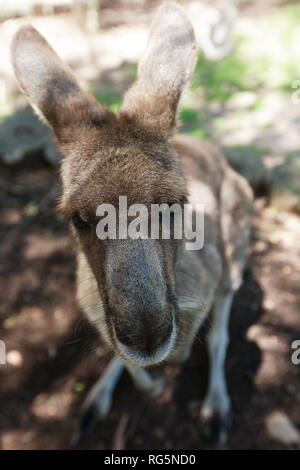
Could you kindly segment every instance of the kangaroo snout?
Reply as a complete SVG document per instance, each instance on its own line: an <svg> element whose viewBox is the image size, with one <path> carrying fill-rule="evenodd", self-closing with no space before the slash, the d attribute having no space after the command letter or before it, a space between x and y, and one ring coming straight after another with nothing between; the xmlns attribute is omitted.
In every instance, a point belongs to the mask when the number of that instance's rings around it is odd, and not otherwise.
<svg viewBox="0 0 300 470"><path fill-rule="evenodd" d="M112 333L112 338L117 348L124 357L136 363L145 365L162 361L173 347L176 335L174 308L172 304L168 283L162 259L160 245L147 240L138 240L132 241L128 240L122 242L114 243L112 247L108 249L108 260L106 281Z"/></svg>

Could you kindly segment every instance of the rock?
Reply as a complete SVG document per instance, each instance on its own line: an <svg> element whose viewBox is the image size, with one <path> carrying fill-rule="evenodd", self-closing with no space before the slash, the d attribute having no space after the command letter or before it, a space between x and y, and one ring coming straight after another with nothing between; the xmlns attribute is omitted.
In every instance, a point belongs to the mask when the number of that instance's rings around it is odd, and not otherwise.
<svg viewBox="0 0 300 470"><path fill-rule="evenodd" d="M293 152L286 155L283 163L274 167L270 173L271 186L270 199L270 204L280 210L300 212L300 152Z"/></svg>
<svg viewBox="0 0 300 470"><path fill-rule="evenodd" d="M300 444L300 433L293 424L289 418L286 414L280 411L273 411L266 419L266 427L269 434L273 439L283 444L287 445Z"/></svg>
<svg viewBox="0 0 300 470"><path fill-rule="evenodd" d="M0 125L0 157L5 164L9 165L13 165L21 162L26 155L39 151L41 151L45 160L52 165L55 166L59 163L61 156L54 142L51 132L45 124L32 112L30 108L25 108L17 111L12 116L5 120Z"/></svg>
<svg viewBox="0 0 300 470"><path fill-rule="evenodd" d="M254 146L238 146L234 147L225 147L223 150L226 157L232 167L246 178L253 189L256 196L268 196L269 204L274 207L279 211L292 211L300 213L300 152L292 152L285 155L267 155L261 150Z"/></svg>
<svg viewBox="0 0 300 470"><path fill-rule="evenodd" d="M255 194L260 195L267 192L268 182L268 172L263 162L263 152L255 147L251 146L237 146L233 147L226 147L222 149L229 163L235 170L246 178L254 191Z"/></svg>

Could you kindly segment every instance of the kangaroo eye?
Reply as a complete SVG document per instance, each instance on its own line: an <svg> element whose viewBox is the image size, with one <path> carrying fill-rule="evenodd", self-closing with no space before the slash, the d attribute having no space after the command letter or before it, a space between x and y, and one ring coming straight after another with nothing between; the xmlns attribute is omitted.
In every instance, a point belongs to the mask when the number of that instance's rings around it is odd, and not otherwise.
<svg viewBox="0 0 300 470"><path fill-rule="evenodd" d="M89 228L89 223L82 218L79 213L75 213L72 217L72 222L75 227L79 230L83 230Z"/></svg>
<svg viewBox="0 0 300 470"><path fill-rule="evenodd" d="M188 198L185 196L183 196L181 200L181 204L184 205L188 203Z"/></svg>

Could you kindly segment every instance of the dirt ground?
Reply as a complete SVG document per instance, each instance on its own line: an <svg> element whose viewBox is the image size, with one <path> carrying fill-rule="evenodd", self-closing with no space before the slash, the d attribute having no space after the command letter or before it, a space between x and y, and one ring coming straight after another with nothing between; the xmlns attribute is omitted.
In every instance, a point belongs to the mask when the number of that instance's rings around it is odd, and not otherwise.
<svg viewBox="0 0 300 470"><path fill-rule="evenodd" d="M92 329L82 318L75 299L75 248L67 227L54 212L54 202L49 202L49 192L57 183L57 172L46 165L36 154L32 159L13 169L1 166L0 230L1 242L0 281L0 315L1 321L0 338L5 338L7 349L7 364L0 366L0 447L4 449L66 449L75 429L81 404L90 387L105 368L110 359ZM291 363L291 342L300 338L299 308L300 304L300 218L295 215L277 212L260 200L256 203L248 267L245 273L245 280L234 301L230 328L231 340L227 361L227 374L234 415L234 420L227 447L231 449L270 449L295 448L298 444L284 444L270 435L268 424L273 412L283 412L296 427L300 427L300 367ZM168 384L165 393L152 403L134 389L129 377L124 373L116 391L113 407L109 417L81 442L79 448L92 449L208 449L207 430L198 423L198 413L207 383L207 357L204 344L204 332L200 332L190 359L183 367L164 366ZM13 228L20 221L18 232Z"/></svg>

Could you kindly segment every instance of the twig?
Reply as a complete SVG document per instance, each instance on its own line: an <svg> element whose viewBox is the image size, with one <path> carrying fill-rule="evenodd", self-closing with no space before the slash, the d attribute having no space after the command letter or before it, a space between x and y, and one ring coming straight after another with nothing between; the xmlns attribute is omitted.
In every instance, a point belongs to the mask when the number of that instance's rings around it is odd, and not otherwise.
<svg viewBox="0 0 300 470"><path fill-rule="evenodd" d="M129 419L129 415L126 413L121 416L113 439L113 444L112 446L113 450L125 450L126 448L126 438L125 433L127 425Z"/></svg>

